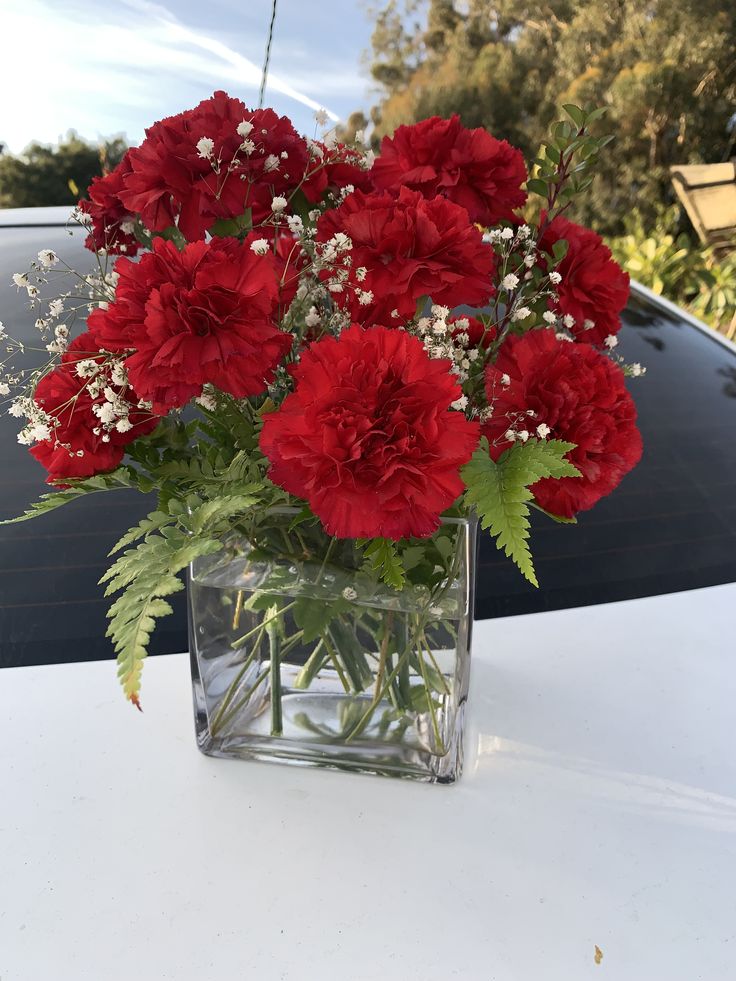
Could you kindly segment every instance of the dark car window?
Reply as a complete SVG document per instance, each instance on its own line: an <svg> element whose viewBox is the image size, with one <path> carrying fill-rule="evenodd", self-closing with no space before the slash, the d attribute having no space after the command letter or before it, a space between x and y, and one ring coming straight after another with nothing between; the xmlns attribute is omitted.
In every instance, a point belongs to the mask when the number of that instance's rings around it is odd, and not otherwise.
<svg viewBox="0 0 736 981"><path fill-rule="evenodd" d="M528 585L487 536L482 536L477 594L477 617L482 618L571 607L682 590L736 580L736 455L732 449L736 424L736 355L712 337L634 294L625 314L619 349L628 361L647 365L647 376L629 383L638 406L645 447L643 461L613 495L580 517L576 526L558 526L539 514L533 517L532 545L541 586L538 590ZM0 666L102 658L112 655L105 634L105 601L97 581L107 566L106 553L121 534L154 504L134 492L122 491L90 496L36 520L0 528ZM0 228L0 317L11 335L35 341L34 319L23 296L11 285L12 272L23 270L41 248L53 248L78 269L91 264L79 235L70 238L64 228ZM42 492L43 470L16 441L17 420L0 415L0 518L19 513ZM181 594L174 598L175 615L162 621L154 637L152 652L183 651L187 645L184 601Z"/></svg>

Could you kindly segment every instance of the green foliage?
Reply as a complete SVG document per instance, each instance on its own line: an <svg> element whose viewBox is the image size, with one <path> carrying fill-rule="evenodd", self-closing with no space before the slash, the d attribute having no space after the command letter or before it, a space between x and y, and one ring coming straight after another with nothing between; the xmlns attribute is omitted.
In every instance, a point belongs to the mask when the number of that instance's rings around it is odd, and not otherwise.
<svg viewBox="0 0 736 981"><path fill-rule="evenodd" d="M97 146L87 143L71 130L57 146L47 146L34 141L21 155L3 154L0 158L0 208L73 205L85 192L92 179L110 171L120 162L127 148L124 139L116 138Z"/></svg>
<svg viewBox="0 0 736 981"><path fill-rule="evenodd" d="M365 568L375 575L382 581L393 588L399 590L403 588L406 579L405 572L401 559L398 553L397 543L388 539L378 538L370 540L358 540L357 544L364 547Z"/></svg>
<svg viewBox="0 0 736 981"><path fill-rule="evenodd" d="M13 518L0 521L0 525L19 523L44 514L72 501L89 494L109 490L136 488L137 483L130 471L124 466L110 473L98 475L82 480L70 481L70 488L45 494L21 515Z"/></svg>
<svg viewBox="0 0 736 981"><path fill-rule="evenodd" d="M606 105L608 130L617 134L614 148L601 157L594 184L575 205L571 217L610 235L622 234L622 217L638 207L648 227L654 223L659 202L673 200L668 169L670 164L712 162L727 159L734 146L725 128L736 101L736 60L732 57L736 32L736 6L719 0L656 0L646 5L630 0L614 4L601 0L497 0L490 9L486 0L430 0L425 4L384 2L372 40L371 71L381 93L370 114L375 124L374 143L397 126L436 114L447 116L457 111L466 126L481 126L519 146L530 160L557 117L559 105Z"/></svg>
<svg viewBox="0 0 736 981"><path fill-rule="evenodd" d="M294 605L293 612L294 620L303 631L303 643L310 643L322 636L335 618L350 608L348 600L340 599L325 602L309 597L297 599Z"/></svg>
<svg viewBox="0 0 736 981"><path fill-rule="evenodd" d="M693 243L686 233L677 231L681 209L675 207L659 210L655 223L647 230L641 214L636 212L628 216L625 223L625 235L610 239L608 243L616 259L632 277L655 292L681 305L730 338L736 336L736 253L725 255Z"/></svg>
<svg viewBox="0 0 736 981"><path fill-rule="evenodd" d="M118 663L118 675L126 697L139 708L140 677L148 643L156 620L171 614L172 609L165 598L183 589L184 585L178 576L193 559L219 550L223 546L220 541L209 538L188 538L182 534L167 536L152 532L135 548L126 550L101 579L100 583L107 583L106 596L121 590L120 595L111 606L108 612L110 623L107 634L112 640Z"/></svg>
<svg viewBox="0 0 736 981"><path fill-rule="evenodd" d="M467 488L465 495L466 503L477 511L483 528L489 529L500 549L515 562L524 576L534 585L538 585L529 547L529 507L534 497L529 488L540 479L548 477L559 478L580 476L579 471L564 457L576 445L558 440L541 441L531 438L525 443L518 443L504 452L496 463L490 456L487 440L483 438L471 461L463 468L462 476Z"/></svg>

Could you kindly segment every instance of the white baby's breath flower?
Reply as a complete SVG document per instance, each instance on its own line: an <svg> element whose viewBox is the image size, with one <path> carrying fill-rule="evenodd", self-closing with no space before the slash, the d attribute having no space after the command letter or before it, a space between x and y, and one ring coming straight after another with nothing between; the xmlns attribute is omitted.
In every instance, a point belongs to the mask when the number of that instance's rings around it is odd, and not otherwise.
<svg viewBox="0 0 736 981"><path fill-rule="evenodd" d="M605 346L611 350L616 347L618 343L618 338L614 335L610 334L606 336L604 342Z"/></svg>
<svg viewBox="0 0 736 981"><path fill-rule="evenodd" d="M38 260L44 268L50 268L54 266L59 262L59 258L53 250L48 249L44 249L38 252Z"/></svg>
<svg viewBox="0 0 736 981"><path fill-rule="evenodd" d="M6 396L10 394L10 388L8 384L4 382L0 382L0 396Z"/></svg>
<svg viewBox="0 0 736 981"><path fill-rule="evenodd" d="M551 325L556 324L557 317L555 313L551 311L545 311L542 315L543 320L547 323Z"/></svg>
<svg viewBox="0 0 736 981"><path fill-rule="evenodd" d="M514 322L523 320L530 316L531 312L530 308L525 306L521 306L516 309L513 313L511 319Z"/></svg>
<svg viewBox="0 0 736 981"><path fill-rule="evenodd" d="M540 423L536 428L536 432L539 438L546 439L549 435L551 431L550 427L544 423Z"/></svg>
<svg viewBox="0 0 736 981"><path fill-rule="evenodd" d="M571 314L566 314L563 318L563 325L568 329L572 329L575 325L575 319Z"/></svg>
<svg viewBox="0 0 736 981"><path fill-rule="evenodd" d="M264 164L264 172L268 173L278 169L279 167L279 157L273 154L269 154L266 158Z"/></svg>
<svg viewBox="0 0 736 981"><path fill-rule="evenodd" d="M510 228L505 228L500 231L500 239L507 241L511 240L514 236L514 231Z"/></svg>
<svg viewBox="0 0 736 981"><path fill-rule="evenodd" d="M292 234L299 235L303 233L304 229L302 218L299 215L287 216L287 224Z"/></svg>
<svg viewBox="0 0 736 981"><path fill-rule="evenodd" d="M217 407L216 399L212 393L206 390L204 390L201 395L195 399L196 404L209 411L214 411Z"/></svg>
<svg viewBox="0 0 736 981"><path fill-rule="evenodd" d="M287 208L288 202L286 198L282 196L275 196L272 200L271 205L271 209L274 213L278 214L282 212Z"/></svg>
<svg viewBox="0 0 736 981"><path fill-rule="evenodd" d="M504 373L501 377L501 384L505 387L509 386L511 382L510 376L508 374Z"/></svg>
<svg viewBox="0 0 736 981"><path fill-rule="evenodd" d="M116 430L120 433L124 433L130 431L132 428L132 424L128 418L120 418L115 425Z"/></svg>
<svg viewBox="0 0 736 981"><path fill-rule="evenodd" d="M534 266L536 261L536 258L534 254L527 254L524 258L524 263L527 268L530 268Z"/></svg>
<svg viewBox="0 0 736 981"><path fill-rule="evenodd" d="M342 590L342 597L349 601L354 601L357 597L357 591L353 587L347 586Z"/></svg>
<svg viewBox="0 0 736 981"><path fill-rule="evenodd" d="M555 335L558 340L563 341L572 342L572 338L567 334L563 332L559 332Z"/></svg>
<svg viewBox="0 0 736 981"><path fill-rule="evenodd" d="M268 253L270 248L270 245L267 239L262 238L253 241L250 246L250 249L257 255L264 255Z"/></svg>
<svg viewBox="0 0 736 981"><path fill-rule="evenodd" d="M639 377L646 373L646 368L639 363L635 363L630 366L630 372L633 377Z"/></svg>
<svg viewBox="0 0 736 981"><path fill-rule="evenodd" d="M198 155L201 159L208 159L212 157L214 149L214 142L211 138L203 137L197 142L196 147Z"/></svg>
<svg viewBox="0 0 736 981"><path fill-rule="evenodd" d="M60 299L53 299L49 304L49 312L50 316L55 318L61 315L64 311L64 302Z"/></svg>
<svg viewBox="0 0 736 981"><path fill-rule="evenodd" d="M523 444L529 439L529 435L528 431L522 429L517 432L517 437Z"/></svg>
<svg viewBox="0 0 736 981"><path fill-rule="evenodd" d="M316 121L318 126L323 127L327 126L329 122L329 116L324 108L321 108L315 112L314 117Z"/></svg>
<svg viewBox="0 0 736 981"><path fill-rule="evenodd" d="M366 291L358 290L357 293L359 304L367 306L372 303L374 299L374 295L372 291Z"/></svg>
<svg viewBox="0 0 736 981"><path fill-rule="evenodd" d="M451 408L456 409L454 410L464 411L468 404L468 400L467 396L463 395L451 403Z"/></svg>
<svg viewBox="0 0 736 981"><path fill-rule="evenodd" d="M509 273L503 278L502 283L503 288L507 290L514 290L519 284L519 277L512 273Z"/></svg>
<svg viewBox="0 0 736 981"><path fill-rule="evenodd" d="M550 282L556 285L562 281L562 277L560 273L556 271L552 271L549 275Z"/></svg>
<svg viewBox="0 0 736 981"><path fill-rule="evenodd" d="M23 288L27 288L29 284L29 279L27 273L14 273L12 277L12 281L18 289Z"/></svg>
<svg viewBox="0 0 736 981"><path fill-rule="evenodd" d="M434 304L431 308L432 315L436 318L440 320L445 320L449 317L450 313L450 307Z"/></svg>
<svg viewBox="0 0 736 981"><path fill-rule="evenodd" d="M308 327L316 327L321 321L321 317L316 307L312 306L305 317L305 325Z"/></svg>
<svg viewBox="0 0 736 981"><path fill-rule="evenodd" d="M244 119L241 123L239 123L236 129L237 134L243 138L248 137L254 128L252 123Z"/></svg>

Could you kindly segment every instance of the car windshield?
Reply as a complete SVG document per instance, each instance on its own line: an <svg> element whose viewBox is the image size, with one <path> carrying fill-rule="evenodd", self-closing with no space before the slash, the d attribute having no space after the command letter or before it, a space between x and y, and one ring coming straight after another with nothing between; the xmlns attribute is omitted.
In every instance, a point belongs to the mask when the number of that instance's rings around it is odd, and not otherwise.
<svg viewBox="0 0 736 981"><path fill-rule="evenodd" d="M645 448L642 464L626 477L618 491L581 516L576 526L560 526L541 515L534 516L532 536L540 589L531 587L485 535L482 539L477 592L477 618L484 618L586 605L707 586L736 579L736 454L724 452L736 431L736 354L714 337L634 292L625 313L619 348L626 360L647 365L647 377L629 382L638 407ZM111 654L105 635L105 600L96 582L105 570L105 555L114 542L155 504L132 491L120 491L81 499L35 521L4 527L0 533L0 665L103 658ZM34 316L11 283L11 276L42 248L54 249L76 268L86 268L91 260L77 232L71 237L64 227L0 227L0 308L9 333L34 344ZM38 496L41 467L16 441L18 422L4 413L0 417L0 517L10 517L24 510ZM175 614L162 621L153 639L152 652L184 650L187 646L185 606L181 596L174 598ZM61 605L76 615L62 618L52 615Z"/></svg>

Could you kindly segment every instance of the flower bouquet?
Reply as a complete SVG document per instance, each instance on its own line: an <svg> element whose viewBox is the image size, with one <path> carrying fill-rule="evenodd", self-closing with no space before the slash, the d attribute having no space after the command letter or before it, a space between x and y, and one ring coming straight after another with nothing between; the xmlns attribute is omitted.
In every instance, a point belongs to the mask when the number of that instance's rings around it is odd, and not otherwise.
<svg viewBox="0 0 736 981"><path fill-rule="evenodd" d="M338 767L449 783L461 773L463 715L468 690L477 524L536 585L528 538L531 507L565 523L614 489L641 456L641 441L624 378L643 369L624 365L614 351L629 282L597 234L566 219L569 204L592 180L591 169L606 142L589 131L600 112L569 106L528 174L521 152L480 129L464 129L458 117L429 119L384 138L377 158L362 145L299 136L288 119L217 92L195 108L155 123L115 170L93 182L74 215L96 260L93 272L80 274L49 249L13 280L37 309L41 357L24 369L14 358L26 348L7 337L0 392L23 423L19 436L56 486L17 521L36 516L89 493L127 489L156 494L155 507L112 550L118 556L103 579L112 602L109 631L125 696L137 706L146 643L188 570L190 642L197 737L205 753ZM60 276L70 276L77 287L61 289Z"/></svg>

